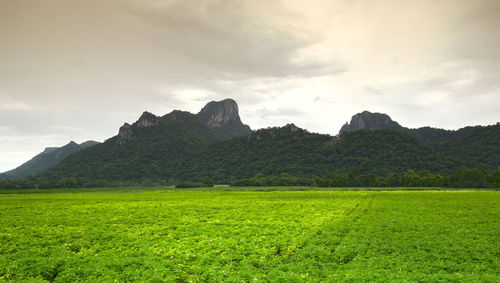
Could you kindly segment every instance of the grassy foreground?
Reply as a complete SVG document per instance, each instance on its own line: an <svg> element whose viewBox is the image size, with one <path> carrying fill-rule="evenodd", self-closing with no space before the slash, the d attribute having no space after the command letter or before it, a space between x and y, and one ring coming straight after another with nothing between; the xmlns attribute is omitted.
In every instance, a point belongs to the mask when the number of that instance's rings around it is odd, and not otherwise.
<svg viewBox="0 0 500 283"><path fill-rule="evenodd" d="M359 281L477 281L500 282L500 192L494 191L230 191L220 188L214 191L162 190L127 192L121 189L110 193L97 190L77 193L73 190L39 194L0 194L0 280L61 281L189 281L276 281L280 282Z"/></svg>

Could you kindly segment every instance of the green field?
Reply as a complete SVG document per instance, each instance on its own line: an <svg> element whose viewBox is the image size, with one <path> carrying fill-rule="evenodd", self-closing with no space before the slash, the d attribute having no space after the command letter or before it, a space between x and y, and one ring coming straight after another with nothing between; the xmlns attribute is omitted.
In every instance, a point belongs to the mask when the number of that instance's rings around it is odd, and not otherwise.
<svg viewBox="0 0 500 283"><path fill-rule="evenodd" d="M133 281L175 282L252 281L302 282L347 281L391 281L500 282L500 191L234 191L216 187L215 191L193 190L115 190L108 192L93 190L80 193L76 190L47 191L43 193L17 194L11 191L0 195L0 279L19 281Z"/></svg>

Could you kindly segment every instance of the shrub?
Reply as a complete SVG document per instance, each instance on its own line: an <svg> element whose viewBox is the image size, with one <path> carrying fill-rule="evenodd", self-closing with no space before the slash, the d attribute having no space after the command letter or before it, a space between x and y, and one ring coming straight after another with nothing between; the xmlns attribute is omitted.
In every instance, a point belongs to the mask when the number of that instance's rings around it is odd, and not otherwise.
<svg viewBox="0 0 500 283"><path fill-rule="evenodd" d="M183 182L175 185L175 188L194 188L201 187L204 186L200 183L194 182Z"/></svg>

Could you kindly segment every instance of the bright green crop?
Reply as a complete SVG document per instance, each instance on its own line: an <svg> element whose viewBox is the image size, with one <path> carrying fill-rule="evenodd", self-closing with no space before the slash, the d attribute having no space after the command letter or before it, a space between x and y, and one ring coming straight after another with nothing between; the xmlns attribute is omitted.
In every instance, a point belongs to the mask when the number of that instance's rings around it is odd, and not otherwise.
<svg viewBox="0 0 500 283"><path fill-rule="evenodd" d="M423 192L285 191L260 192L224 191L153 191L155 192L111 193L99 192L50 194L0 195L0 280L42 280L67 282L82 281L141 281L166 282L185 281L206 282L223 281L236 282L259 281L285 282L388 281L482 281L499 282L500 275L500 192L491 191Z"/></svg>

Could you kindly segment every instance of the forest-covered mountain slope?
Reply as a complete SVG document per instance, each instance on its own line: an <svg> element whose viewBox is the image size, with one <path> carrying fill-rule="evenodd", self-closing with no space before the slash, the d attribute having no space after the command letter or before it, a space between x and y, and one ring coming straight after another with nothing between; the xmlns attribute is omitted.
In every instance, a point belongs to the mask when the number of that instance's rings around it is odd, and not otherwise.
<svg viewBox="0 0 500 283"><path fill-rule="evenodd" d="M339 136L311 133L292 124L281 127L268 128L251 131L249 127L241 122L236 101L229 99L216 102L210 102L197 114L177 110L160 117L145 111L134 124L125 123L119 130L118 134L101 144L73 154L55 166L36 176L36 181L49 183L55 180L70 179L81 184L97 184L101 182L133 182L147 180L173 182L190 180L197 181L208 176L216 182L224 182L259 175L275 175L286 173L297 176L318 176L333 173L357 172L363 174L371 173L381 175L412 170L446 174L463 167L469 167L491 170L498 169L500 162L500 125L469 127L454 132L430 128L409 129L401 126L384 114L366 112L344 127Z"/></svg>
<svg viewBox="0 0 500 283"><path fill-rule="evenodd" d="M466 127L456 130L448 130L430 127L428 126L417 128L409 128L402 126L397 122L392 120L389 115L381 113L374 113L367 111L363 111L363 112L353 115L350 122L343 125L339 133L341 135L347 132L363 130L373 131L378 130L391 130L403 133L413 137L424 143L429 144L445 142L461 137L474 129L482 127L480 126L470 127Z"/></svg>
<svg viewBox="0 0 500 283"><path fill-rule="evenodd" d="M475 168L496 169L499 155L498 150L492 146L484 148L468 147L466 141L456 141L456 146L464 154L457 154L445 145L440 146L428 145L406 134L390 130L378 131L358 131L346 133L339 137L308 132L291 124L281 127L262 129L253 132L248 135L229 139L217 139L200 127L197 131L191 131L193 121L188 120L178 121L169 126L170 131L149 133L146 138L136 139L125 145L120 146L115 143L115 137L102 145L74 155L40 176L42 178L76 178L83 182L91 181L95 178L110 181L171 180L199 180L205 177L210 177L216 182L227 182L231 180L250 177L258 174L275 175L286 173L297 176L312 176L325 175L333 172L344 173L355 171L363 174L368 173L379 175L410 170L420 171L424 170L435 173L448 173L465 166L474 165ZM483 144L495 144L499 138L497 133L484 137ZM492 162L480 162L480 157L476 158L481 150ZM498 125L484 128L492 132L498 133Z"/></svg>
<svg viewBox="0 0 500 283"><path fill-rule="evenodd" d="M42 152L13 170L7 171L0 175L0 178L16 178L30 176L37 174L55 165L63 160L71 154L96 145L100 143L98 142L89 140L80 144L78 144L73 141L61 147L48 147Z"/></svg>

